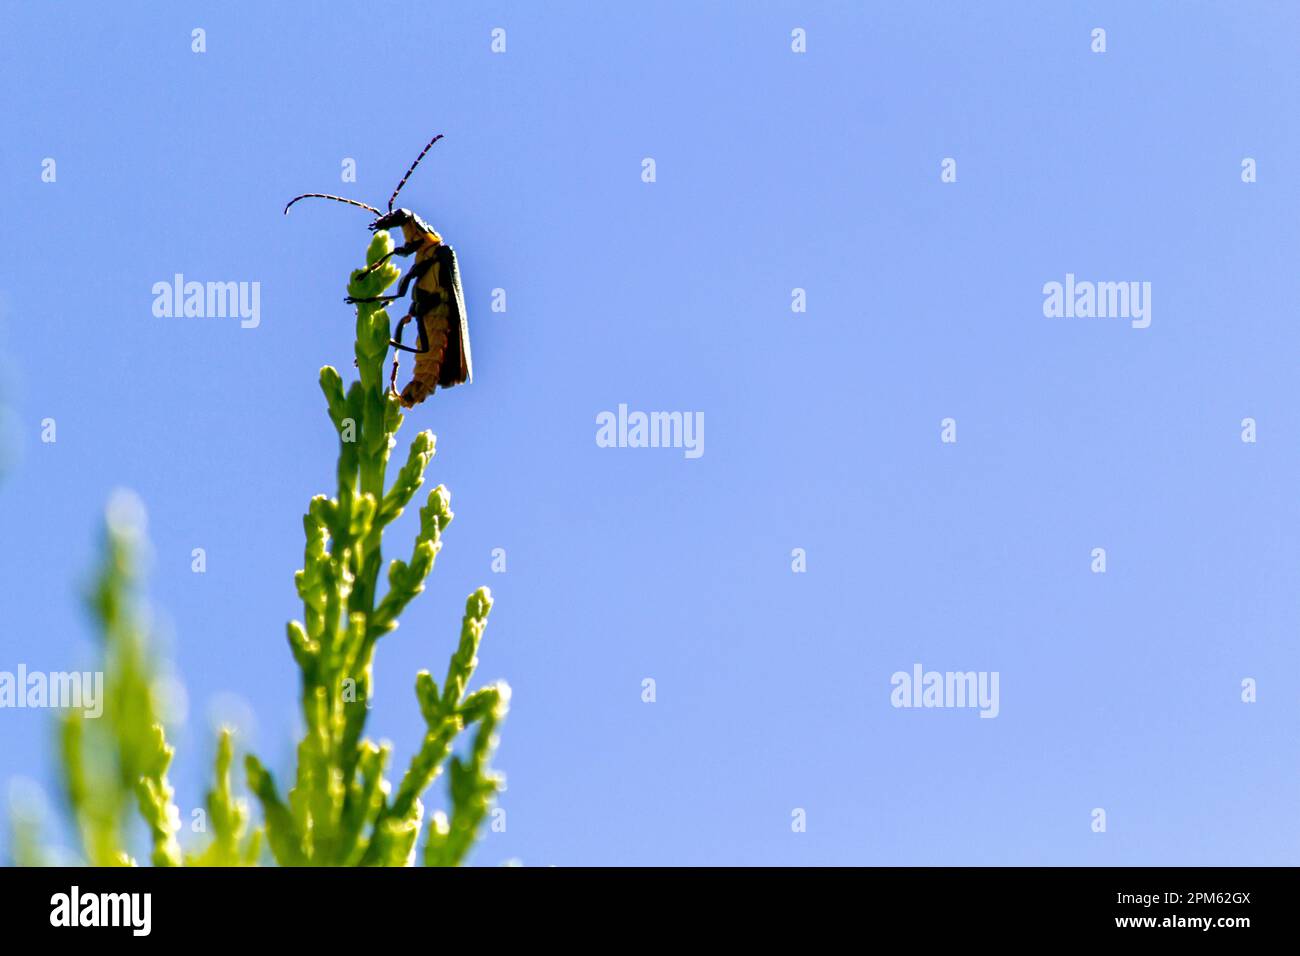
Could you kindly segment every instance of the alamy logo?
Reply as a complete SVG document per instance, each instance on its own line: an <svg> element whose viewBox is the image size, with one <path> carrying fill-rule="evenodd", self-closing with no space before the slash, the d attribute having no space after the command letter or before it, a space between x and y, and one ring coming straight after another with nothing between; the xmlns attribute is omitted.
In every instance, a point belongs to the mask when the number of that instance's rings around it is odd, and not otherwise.
<svg viewBox="0 0 1300 956"><path fill-rule="evenodd" d="M891 675L891 705L896 708L979 708L981 718L996 718L1000 712L999 693L999 672L950 672L924 671L921 663L915 663L911 673L899 671Z"/></svg>
<svg viewBox="0 0 1300 956"><path fill-rule="evenodd" d="M655 412L628 411L627 404L619 404L617 413L603 410L596 415L597 432L595 438L597 446L603 448L684 448L684 457L691 460L701 457L704 452L704 413L700 411L692 412Z"/></svg>
<svg viewBox="0 0 1300 956"><path fill-rule="evenodd" d="M152 309L154 317L241 318L241 328L257 328L260 324L260 281L207 282L185 281L183 274L177 273L171 283L163 281L154 283L151 291L155 297Z"/></svg>
<svg viewBox="0 0 1300 956"><path fill-rule="evenodd" d="M73 885L68 893L58 893L51 897L50 925L56 927L130 927L136 937L147 936L151 933L151 893L81 893L77 885Z"/></svg>
<svg viewBox="0 0 1300 956"><path fill-rule="evenodd" d="M103 714L103 686L104 676L102 672L53 672L48 674L40 672L28 672L25 664L19 664L17 672L0 671L0 708L58 708L81 709L86 718L97 719Z"/></svg>
<svg viewBox="0 0 1300 956"><path fill-rule="evenodd" d="M1065 282L1049 281L1042 288L1044 296L1043 315L1049 318L1130 318L1132 328L1146 329L1151 323L1151 281L1106 282L1076 281L1074 273L1066 273Z"/></svg>

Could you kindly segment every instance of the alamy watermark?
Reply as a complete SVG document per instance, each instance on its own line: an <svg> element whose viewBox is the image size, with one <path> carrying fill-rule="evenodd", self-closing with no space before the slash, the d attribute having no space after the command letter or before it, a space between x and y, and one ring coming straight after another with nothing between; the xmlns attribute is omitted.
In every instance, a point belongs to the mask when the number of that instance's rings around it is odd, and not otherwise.
<svg viewBox="0 0 1300 956"><path fill-rule="evenodd" d="M704 415L702 411L689 412L671 411L629 411L627 404L619 404L617 412L602 411L597 414L595 420L598 427L595 437L597 446L603 448L684 448L684 458L698 459L704 454Z"/></svg>
<svg viewBox="0 0 1300 956"><path fill-rule="evenodd" d="M925 671L920 663L915 663L911 672L897 671L891 677L891 705L896 708L979 708L981 718L996 718L1000 712L999 693L999 672L949 672Z"/></svg>
<svg viewBox="0 0 1300 956"><path fill-rule="evenodd" d="M1131 320L1131 327L1145 329L1151 325L1151 281L1078 281L1073 273L1066 273L1065 282L1049 281L1043 285L1043 316L1050 318L1125 318Z"/></svg>
<svg viewBox="0 0 1300 956"><path fill-rule="evenodd" d="M257 328L260 324L260 281L201 282L185 280L184 274L176 273L171 282L161 281L154 283L151 290L154 296L152 311L155 317L239 318L241 328Z"/></svg>
<svg viewBox="0 0 1300 956"><path fill-rule="evenodd" d="M136 937L149 936L151 931L151 892L112 892L82 892L78 885L72 885L68 893L55 893L50 900L51 910L49 920L51 927L128 927Z"/></svg>
<svg viewBox="0 0 1300 956"><path fill-rule="evenodd" d="M16 672L0 671L0 708L46 708L81 709L85 718L98 719L103 713L103 672L29 672L24 664L19 664Z"/></svg>

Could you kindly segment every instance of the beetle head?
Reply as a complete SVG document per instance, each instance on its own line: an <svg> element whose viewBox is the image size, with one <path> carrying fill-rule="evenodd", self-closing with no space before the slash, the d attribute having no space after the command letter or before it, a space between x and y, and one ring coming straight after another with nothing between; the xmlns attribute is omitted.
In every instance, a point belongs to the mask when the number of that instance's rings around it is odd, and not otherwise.
<svg viewBox="0 0 1300 956"><path fill-rule="evenodd" d="M435 242L441 242L441 236L411 210L403 208L392 211L377 218L369 227L373 231L377 231L398 228L402 230L404 240L408 242L432 239Z"/></svg>
<svg viewBox="0 0 1300 956"><path fill-rule="evenodd" d="M395 228L400 228L412 223L416 218L413 212L404 208L392 210L373 221L369 227L371 231L389 230Z"/></svg>

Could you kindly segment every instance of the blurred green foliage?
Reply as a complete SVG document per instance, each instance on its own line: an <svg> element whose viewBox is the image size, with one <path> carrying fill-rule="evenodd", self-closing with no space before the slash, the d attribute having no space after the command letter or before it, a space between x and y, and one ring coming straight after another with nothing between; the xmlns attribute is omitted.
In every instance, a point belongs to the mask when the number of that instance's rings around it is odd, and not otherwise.
<svg viewBox="0 0 1300 956"><path fill-rule="evenodd" d="M504 682L467 693L493 599L484 587L468 597L458 642L440 689L427 670L416 675L415 696L427 731L395 791L385 776L391 749L364 736L373 684L373 657L379 640L397 628L402 611L423 589L453 515L447 489L437 486L426 495L410 556L390 561L380 592L383 533L416 496L436 447L432 432L420 432L410 443L407 459L386 489L387 462L403 419L400 404L387 388L381 369L389 347L390 319L382 303L359 303L355 351L359 379L345 391L338 371L322 368L319 380L339 442L335 495L314 497L304 517L305 563L295 578L304 620L288 623L288 643L301 673L301 703L305 726L289 791L283 793L265 764L251 754L244 759L248 787L261 809L261 824L254 829L249 804L237 796L231 779L236 744L231 730L221 731L205 812L212 831L206 847L186 854L179 844L180 816L167 775L172 756L165 732L156 652L139 608L139 570L146 543L143 506L130 494L116 494L107 511L102 562L90 596L104 678L104 713L97 719L69 710L59 723L63 790L86 862L96 866L132 865L130 826L137 815L147 827L153 865L237 866L273 860L282 865L409 865L414 863L426 814L422 798L450 759L448 809L431 814L422 862L435 867L462 864L503 781L489 766L497 729L508 708L510 689ZM367 269L354 271L347 292L358 299L378 296L401 275L389 258L392 239L381 231L367 248ZM21 866L48 862L33 815L20 809L13 817L13 857ZM466 758L451 756L457 737L473 727Z"/></svg>

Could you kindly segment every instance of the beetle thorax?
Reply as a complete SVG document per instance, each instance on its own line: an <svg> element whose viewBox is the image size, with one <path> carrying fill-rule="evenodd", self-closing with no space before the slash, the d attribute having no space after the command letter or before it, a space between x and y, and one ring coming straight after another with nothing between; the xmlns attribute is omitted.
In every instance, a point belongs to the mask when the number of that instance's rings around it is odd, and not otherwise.
<svg viewBox="0 0 1300 956"><path fill-rule="evenodd" d="M426 242L441 243L441 236L412 212L401 224L404 241L408 244Z"/></svg>

